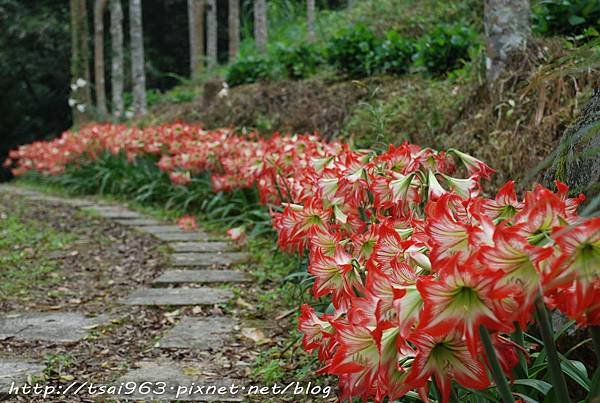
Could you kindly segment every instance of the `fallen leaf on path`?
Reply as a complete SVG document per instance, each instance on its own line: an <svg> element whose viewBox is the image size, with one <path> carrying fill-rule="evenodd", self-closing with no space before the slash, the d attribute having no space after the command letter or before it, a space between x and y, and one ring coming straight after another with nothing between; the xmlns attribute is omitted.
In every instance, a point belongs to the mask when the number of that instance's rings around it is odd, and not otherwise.
<svg viewBox="0 0 600 403"><path fill-rule="evenodd" d="M270 338L266 337L262 330L255 328L242 328L241 335L255 342L256 344L260 345L272 342Z"/></svg>
<svg viewBox="0 0 600 403"><path fill-rule="evenodd" d="M253 305L250 304L244 300L240 297L238 297L238 298L236 301L236 305L238 305L240 307L245 308L250 310L254 310L255 309Z"/></svg>

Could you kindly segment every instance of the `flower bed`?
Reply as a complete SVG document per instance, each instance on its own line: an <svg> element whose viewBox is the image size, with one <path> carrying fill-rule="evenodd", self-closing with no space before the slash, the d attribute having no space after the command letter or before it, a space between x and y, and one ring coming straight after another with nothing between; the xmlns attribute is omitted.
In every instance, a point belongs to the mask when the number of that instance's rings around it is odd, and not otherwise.
<svg viewBox="0 0 600 403"><path fill-rule="evenodd" d="M196 175L209 171L215 192L257 187L261 202L269 206L281 248L310 255L308 271L314 276L313 296L331 301L328 312L317 312L309 305L302 306L299 325L305 350L317 350L323 373L338 375L342 398L395 399L415 391L427 402L432 386L438 399L466 401L474 397L512 399L506 377L533 389L533 396L553 393L558 401L565 401L566 389L563 372L572 377L579 376L584 390L594 392L590 381L577 365L557 353L545 305L563 313L582 327L600 325L600 218L581 218L576 211L583 197L567 198L568 187L558 182L556 193L539 185L519 199L513 182L506 183L493 198L480 196L480 181L488 178L494 171L479 160L455 150L440 152L405 143L380 154L365 150L351 150L346 144L322 141L311 135L274 135L268 139L238 135L229 130L206 131L191 125L178 124L136 129L115 125L88 126L77 133L68 132L55 141L34 143L11 152L7 163L17 176L33 170L53 176L95 160L102 152L123 153L132 163L138 156L155 155L159 169L169 174L173 184L185 186ZM535 383L528 382L527 350L521 333L537 319L548 362L537 369ZM498 392L489 391L493 381Z"/></svg>

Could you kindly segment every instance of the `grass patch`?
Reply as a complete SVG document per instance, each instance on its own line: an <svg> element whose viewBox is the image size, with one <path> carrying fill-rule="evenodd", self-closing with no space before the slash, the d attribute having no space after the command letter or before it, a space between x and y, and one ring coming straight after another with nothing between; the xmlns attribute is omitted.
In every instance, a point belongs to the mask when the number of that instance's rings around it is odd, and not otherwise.
<svg viewBox="0 0 600 403"><path fill-rule="evenodd" d="M16 208L16 211L0 212L0 271L0 301L13 300L25 301L35 298L34 292L41 286L49 286L60 281L59 268L50 258L50 253L61 250L74 239L71 235L59 233L35 221L22 219L19 214L20 210Z"/></svg>
<svg viewBox="0 0 600 403"><path fill-rule="evenodd" d="M254 381L263 384L285 383L294 381L303 382L315 382L315 373L320 366L315 355L305 352L301 347L301 334L296 328L300 305L304 303L309 303L314 306L316 302L309 291L313 283L312 278L307 272L308 257L282 252L277 245L275 236L263 236L248 240L248 250L256 267L252 271L264 291L256 296L256 315L265 318L277 318L284 315L279 321L289 321L289 331L275 340L276 344L268 349L262 350L258 358L251 365L251 376ZM328 377L318 379L318 385L334 385L332 379Z"/></svg>

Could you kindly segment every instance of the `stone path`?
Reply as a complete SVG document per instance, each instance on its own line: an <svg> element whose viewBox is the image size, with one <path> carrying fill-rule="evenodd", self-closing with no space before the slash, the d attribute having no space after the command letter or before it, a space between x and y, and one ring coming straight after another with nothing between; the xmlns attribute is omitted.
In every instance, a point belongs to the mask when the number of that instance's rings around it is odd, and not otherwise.
<svg viewBox="0 0 600 403"><path fill-rule="evenodd" d="M12 383L21 384L27 381L27 378L33 374L39 374L44 370L45 366L40 364L21 359L2 359L0 362L0 392L4 392L8 391Z"/></svg>
<svg viewBox="0 0 600 403"><path fill-rule="evenodd" d="M240 382L233 379L221 379L209 382L203 382L203 375L207 369L196 363L183 363L170 361L149 362L145 361L138 364L140 368L130 372L116 382L126 384L130 382L137 384L149 383L153 385L159 385L163 382L169 385L163 393L157 394L162 401L172 401L176 399L180 401L244 401L242 399L229 393L230 385L240 385ZM139 389L134 393L127 396L128 399L145 400L156 399L155 394L140 394ZM205 386L210 386L218 390L207 390Z"/></svg>
<svg viewBox="0 0 600 403"><path fill-rule="evenodd" d="M228 270L213 270L208 269L204 270L171 270L164 273L154 280L153 284L157 285L172 284L178 284L195 283L199 284L214 283L230 283L247 282L249 279L247 275L238 271Z"/></svg>
<svg viewBox="0 0 600 403"><path fill-rule="evenodd" d="M211 305L225 303L234 296L231 291L211 288L144 288L136 291L120 301L122 304L131 305L161 305L165 306L180 305Z"/></svg>
<svg viewBox="0 0 600 403"><path fill-rule="evenodd" d="M9 338L14 338L20 340L50 340L63 343L76 342L86 337L91 329L108 321L108 317L102 316L91 318L87 318L75 312L51 312L47 313L40 313L16 315L10 315L0 318L0 341Z"/></svg>
<svg viewBox="0 0 600 403"><path fill-rule="evenodd" d="M221 284L248 282L250 277L241 272L225 269L229 266L245 261L248 257L246 253L238 251L236 247L220 238L199 230L187 231L123 207L77 198L62 198L8 185L0 185L0 192L7 192L48 204L64 204L88 211L103 218L153 236L166 243L171 251L171 261L173 268L163 272L154 280L152 288L138 288L119 301L123 305L158 306L196 306L224 304L233 298L233 293ZM0 317L0 339L39 340L57 343L72 343L86 338L92 329L113 319L103 316L88 318L77 312L39 312L35 313L18 313ZM123 375L117 382L166 382L168 386L166 393L124 394L120 398L140 400L174 400L179 386L201 385L208 375L214 375L209 364L201 362L185 363L161 360L156 362L146 361L137 364L138 368ZM239 325L234 319L222 316L185 317L167 332L156 344L161 349L193 349L201 351L216 351L229 341ZM7 391L7 384L22 382L40 373L44 368L42 364L18 357L0 358L0 394ZM238 397L225 393L201 394L180 389L179 400L212 401L242 401ZM221 384L228 387L236 380L220 379ZM213 378L209 385L219 385Z"/></svg>

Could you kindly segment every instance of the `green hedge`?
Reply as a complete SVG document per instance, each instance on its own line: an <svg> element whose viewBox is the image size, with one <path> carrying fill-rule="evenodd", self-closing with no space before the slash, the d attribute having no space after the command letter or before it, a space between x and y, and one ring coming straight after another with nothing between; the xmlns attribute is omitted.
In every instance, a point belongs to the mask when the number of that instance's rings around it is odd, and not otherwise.
<svg viewBox="0 0 600 403"><path fill-rule="evenodd" d="M296 46L277 45L269 55L262 57L251 56L243 57L229 67L226 79L230 86L282 78L299 79L306 78L316 73L320 66L326 64L349 78L362 78L377 74L401 75L407 73L412 66L421 67L433 74L443 74L460 66L460 61L468 58L468 48L477 44L477 33L471 28L460 26L441 26L429 34L417 39L404 37L394 31L387 31L384 38L377 37L373 31L364 25L358 24L340 30L326 43L324 50L315 44L303 44Z"/></svg>

